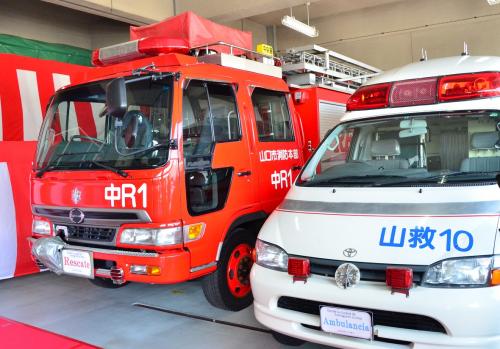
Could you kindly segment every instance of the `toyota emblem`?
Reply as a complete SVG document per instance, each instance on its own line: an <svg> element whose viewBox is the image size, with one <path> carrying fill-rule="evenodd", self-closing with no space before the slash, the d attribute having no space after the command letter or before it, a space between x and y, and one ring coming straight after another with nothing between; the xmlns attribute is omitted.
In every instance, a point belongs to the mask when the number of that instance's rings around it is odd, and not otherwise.
<svg viewBox="0 0 500 349"><path fill-rule="evenodd" d="M346 289L347 288L352 287L359 283L360 279L360 271L358 267L351 263L345 263L340 265L337 269L335 273L335 280L338 287Z"/></svg>
<svg viewBox="0 0 500 349"><path fill-rule="evenodd" d="M357 250L353 248L347 248L343 250L343 255L350 258L355 257L357 253Z"/></svg>
<svg viewBox="0 0 500 349"><path fill-rule="evenodd" d="M84 213L79 209L77 208L73 208L75 209L70 210L69 215L70 220L74 223L79 224L83 222L85 217Z"/></svg>

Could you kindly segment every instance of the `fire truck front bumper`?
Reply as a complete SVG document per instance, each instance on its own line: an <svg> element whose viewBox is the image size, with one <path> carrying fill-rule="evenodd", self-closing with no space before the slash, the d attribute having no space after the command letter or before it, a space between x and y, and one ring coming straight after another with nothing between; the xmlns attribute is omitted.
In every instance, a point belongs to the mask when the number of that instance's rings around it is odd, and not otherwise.
<svg viewBox="0 0 500 349"><path fill-rule="evenodd" d="M92 247L69 245L58 237L37 238L30 238L32 256L38 264L59 275L66 274L90 278L111 278L115 284L121 284L128 281L161 284L168 284L186 281L190 278L190 256L188 251L182 250L177 250L157 252L148 252L114 249L96 248Z"/></svg>

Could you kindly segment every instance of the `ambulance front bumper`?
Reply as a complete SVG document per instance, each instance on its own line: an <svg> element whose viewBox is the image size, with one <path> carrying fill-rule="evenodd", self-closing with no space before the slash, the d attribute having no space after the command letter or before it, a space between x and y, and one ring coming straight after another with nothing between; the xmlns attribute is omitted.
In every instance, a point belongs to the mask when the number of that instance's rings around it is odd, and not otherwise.
<svg viewBox="0 0 500 349"><path fill-rule="evenodd" d="M58 237L45 237L37 239L30 238L31 248L32 255L37 262L42 264L51 271L59 275L64 273L62 262L62 250L86 251L92 253L93 269L93 277L110 278L117 281L116 283L131 282L138 282L162 284L168 284L182 282L187 280L191 277L190 272L190 257L189 252L182 250L164 251L166 252L147 252L124 250L87 247L67 244ZM131 266L152 266L159 267L160 273L156 275L147 275L132 273ZM98 264L106 264L106 262L114 264L111 268L103 267Z"/></svg>
<svg viewBox="0 0 500 349"><path fill-rule="evenodd" d="M373 282L362 282L353 288L343 289L337 287L333 278L313 275L305 282L293 282L292 277L285 272L274 271L255 264L250 274L254 301L254 309L257 320L274 331L308 341L341 348L365 349L382 348L444 349L449 348L483 348L493 349L500 348L500 287L473 288L463 289L417 287L412 289L408 298L404 295L398 293L392 294L385 284ZM290 306L285 307L278 303L281 297L301 303L318 304L318 315L320 305L334 305L372 310L383 310L387 312L394 312L394 322L397 323L400 315L415 314L436 320L447 333L377 325L375 320L374 332L375 338L371 341L327 333L320 330L320 316L304 310L299 306L291 311Z"/></svg>

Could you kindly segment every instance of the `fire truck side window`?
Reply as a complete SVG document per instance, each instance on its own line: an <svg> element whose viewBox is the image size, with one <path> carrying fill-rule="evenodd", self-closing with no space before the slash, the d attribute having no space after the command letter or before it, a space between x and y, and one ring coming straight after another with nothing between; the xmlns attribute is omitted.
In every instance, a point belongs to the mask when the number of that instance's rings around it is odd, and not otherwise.
<svg viewBox="0 0 500 349"><path fill-rule="evenodd" d="M260 88L255 88L252 94L252 99L257 128L260 142L294 141L294 137L289 109L288 108L286 96L284 92L273 91Z"/></svg>
<svg viewBox="0 0 500 349"><path fill-rule="evenodd" d="M235 97L233 87L227 84L213 83L209 83L207 84L210 103L210 108L213 120L215 138L216 142L221 142L236 141L241 139L240 127Z"/></svg>
<svg viewBox="0 0 500 349"><path fill-rule="evenodd" d="M229 190L233 169L229 168L211 169L211 162L213 150L216 142L227 142L236 141L241 139L240 127L234 91L231 85L227 84L197 81L191 81L184 92L183 101L183 145L186 171L185 175L188 209L191 215L195 216L222 209L225 204Z"/></svg>

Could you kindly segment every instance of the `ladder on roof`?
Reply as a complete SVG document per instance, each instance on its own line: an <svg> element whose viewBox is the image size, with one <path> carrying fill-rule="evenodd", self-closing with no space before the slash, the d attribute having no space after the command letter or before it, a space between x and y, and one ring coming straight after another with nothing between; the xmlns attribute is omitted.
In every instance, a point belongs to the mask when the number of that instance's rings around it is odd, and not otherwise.
<svg viewBox="0 0 500 349"><path fill-rule="evenodd" d="M288 84L293 86L318 85L342 91L351 93L369 78L379 74L382 70L341 54L327 49L317 45L308 45L287 49L282 58L282 71L287 80Z"/></svg>

